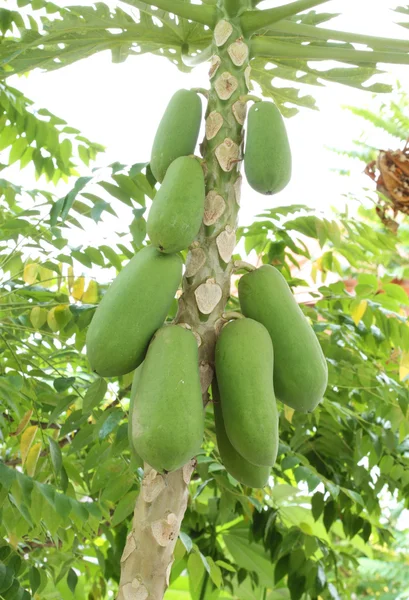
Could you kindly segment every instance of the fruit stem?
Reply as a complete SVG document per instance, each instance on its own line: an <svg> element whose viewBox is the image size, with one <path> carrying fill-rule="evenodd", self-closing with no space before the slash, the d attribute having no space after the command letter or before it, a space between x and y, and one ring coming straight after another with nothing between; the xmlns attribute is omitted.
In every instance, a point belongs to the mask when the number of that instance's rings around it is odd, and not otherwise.
<svg viewBox="0 0 409 600"><path fill-rule="evenodd" d="M258 97L250 94L246 94L248 95L244 95L240 96L240 101L244 103L251 101L256 102L260 102L261 100L262 99Z"/></svg>
<svg viewBox="0 0 409 600"><path fill-rule="evenodd" d="M253 265L247 262L239 260L238 260L234 262L234 274L238 271L243 270L250 272L254 271L258 268Z"/></svg>
<svg viewBox="0 0 409 600"><path fill-rule="evenodd" d="M197 88L191 88L191 91L195 92L204 96L207 101L209 97L209 90L204 88L199 87Z"/></svg>
<svg viewBox="0 0 409 600"><path fill-rule="evenodd" d="M222 317L225 321L236 320L245 318L243 314L238 312L232 311L231 312L223 313Z"/></svg>

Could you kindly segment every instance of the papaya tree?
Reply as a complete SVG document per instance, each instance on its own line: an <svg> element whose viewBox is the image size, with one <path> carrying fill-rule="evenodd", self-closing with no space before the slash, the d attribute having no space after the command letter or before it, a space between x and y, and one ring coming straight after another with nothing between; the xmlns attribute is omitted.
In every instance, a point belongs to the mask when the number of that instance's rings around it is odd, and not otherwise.
<svg viewBox="0 0 409 600"><path fill-rule="evenodd" d="M81 227L81 218L99 218L103 210L112 211L109 202L85 190L92 178L79 178L70 193L59 199L37 190L27 195L35 204L24 212L14 199L23 192L4 182L7 213L4 241L6 273L24 274L17 286L4 279L5 298L13 298L10 317L6 317L4 386L12 406L20 395L28 402L39 395L49 411L45 420L30 409L8 408L21 417L13 432L16 439L24 432L22 463L31 456L24 476L10 464L1 471L7 515L18 512L34 532L37 519L47 531L42 547L57 551L69 544L83 552L77 533L106 537L111 546L105 557L95 544L90 553L106 566L105 579L118 581L118 598L162 599L169 584L188 568L192 597L216 597L223 578L230 597L249 597L254 589L265 599L286 575L291 598L327 596L335 598L344 585L337 569L349 569L354 560L348 539L361 534L361 548L376 528L377 542L387 540L368 472L356 459L365 456L372 466L382 455L384 441L388 466L396 467L392 484L406 485L406 462L399 440L406 435L407 390L396 381L396 357L391 361L391 347L407 353L407 327L399 312L405 300L389 280L383 281L380 302L377 272L362 275L356 297L350 299L342 282L323 287L317 308L306 307L328 361L275 265L290 279L288 261L309 254L296 235L317 238L324 250L319 269L344 275L339 256L359 271L378 256L376 249L392 252L396 244L382 232L342 215L343 237L337 224L308 214L285 220L305 207L274 208L260 221L239 232L249 251L255 249L266 264L256 271L234 255L241 186L240 166L243 159L248 182L262 194L279 193L291 175L291 155L281 114L291 116L299 106L314 106L313 98L300 94L299 85L334 81L379 92L389 90L384 84L364 85L378 70L378 63L409 64L408 42L330 30L319 26L333 15L312 10L327 0L301 0L261 10L250 0L208 1L198 4L176 0L128 1L112 10L100 2L94 7L61 7L49 2L29 3L19 0L20 12L2 10L1 78L38 68L53 70L109 48L116 62L145 51L164 56L186 72L203 62L210 61L209 88L181 92L171 102L159 126L149 165L111 165L111 178L102 188L130 206L155 198L147 223L151 246L142 249L144 235L140 209L134 211L132 250L118 242L121 258L108 247L64 250L44 265L42 245L27 264L10 229L23 226L31 248L35 237L48 240L54 248L65 248L64 227ZM30 135L22 98L19 109L4 107L3 144L23 166L31 161L50 181L72 174L72 134L83 149L79 155L94 158L100 148L69 129L62 133L59 119L45 112L56 132L38 140L43 119ZM75 460L62 460L62 445L52 435L34 443L36 435L53 428L79 454L96 438L112 461L112 475L118 474L128 435L120 404L135 377L131 429L135 455L119 474L131 484L123 487L80 476ZM242 274L240 286L265 276L261 289L283 287L282 304L273 309L280 314L285 310L298 322L291 344L262 313L264 304L260 290L238 300L231 288L232 275ZM281 348L276 365L298 338L308 342L313 369L305 368L296 356L297 370L286 364L274 380L284 404L279 434L272 389L266 393L274 346ZM120 273L95 312L95 286L63 269L73 258L85 266L113 264ZM2 571L5 597L28 597L19 581L18 540L24 529L15 530L8 520L8 544L3 554L9 561ZM257 393L265 403L251 415L257 426L248 441L240 433L249 420L245 401L238 422L238 395L243 400ZM313 522L296 492L283 489L292 477L305 482L310 492L322 485L312 498ZM66 579L70 591L76 590L78 577L69 556L52 577ZM273 471L281 485L270 489L267 500L247 490L267 483L277 455L279 459ZM201 158L194 157L201 116L200 93L205 98L205 138L200 147ZM33 594L40 588L44 571L34 561L27 576ZM122 523L136 499L134 518L125 543L123 529L113 534L108 528ZM34 477L40 459L52 461L53 485L44 476ZM332 59L349 66L326 70L314 70L308 62ZM97 468L102 448L97 444L86 454L88 472ZM239 551L251 533L251 549L259 558L248 563ZM77 502L74 486L88 490L99 502ZM220 456L233 481L215 460L214 403ZM269 66L272 62L275 76L297 82L290 88L275 87ZM110 403L102 405L108 386L101 377L119 377L120 391L110 382ZM220 536L216 511L220 510L233 530ZM107 593L93 570L92 598ZM182 271L181 252L186 263L177 311L173 301ZM377 414L379 397L388 398L389 413ZM139 455L146 461L132 488L132 469L138 467ZM196 514L188 504L191 478L195 506L206 504ZM29 285L29 302L19 309L14 298L28 294L24 283ZM147 282L143 292L132 287L133 274ZM46 348L66 365L60 370L47 358ZM310 415L325 393L328 365L330 380L322 409ZM31 289L48 278L58 290ZM253 81L259 85L267 102L251 94ZM378 387L377 398L370 403L364 391ZM262 472L254 484L240 469L247 461L250 479ZM306 394L301 406L296 395L304 381ZM252 387L249 377L269 362ZM392 423L388 440L381 438L385 422ZM24 329L24 351L13 351ZM83 351L87 326L87 347L91 368L87 365ZM250 102L245 149L243 140L247 106ZM219 392L231 412L216 405ZM373 361L382 361L386 371L380 376ZM25 548L31 553L38 543L34 536ZM235 562L222 560L225 546ZM60 431L55 422L62 414L66 420ZM243 529L233 529L236 517L242 520ZM50 515L43 515L43 502L50 504ZM55 136L45 155L39 150ZM345 467L337 475L335 466L340 460ZM252 356L245 360L245 339ZM62 397L55 398L46 379ZM353 43L365 45L367 50L355 50ZM359 413L363 404L369 409L362 418ZM335 550L341 539L345 552ZM72 307L70 297L83 302ZM338 519L332 538L327 534ZM139 398L150 397L142 408ZM270 580L271 560L276 568ZM167 316L170 324L160 329Z"/></svg>

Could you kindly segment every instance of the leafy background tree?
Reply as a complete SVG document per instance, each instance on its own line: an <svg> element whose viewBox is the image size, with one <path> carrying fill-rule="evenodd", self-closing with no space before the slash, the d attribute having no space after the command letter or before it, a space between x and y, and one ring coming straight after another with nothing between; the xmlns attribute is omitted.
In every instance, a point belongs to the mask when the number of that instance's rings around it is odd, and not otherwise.
<svg viewBox="0 0 409 600"><path fill-rule="evenodd" d="M91 374L83 352L86 328L109 279L102 269L119 269L145 242L144 210L156 192L145 163L126 166L118 163L78 178L82 165L101 161L103 148L45 109L32 114L29 100L8 85L7 75L40 66L52 70L93 52L97 47L79 32L90 15L100 23L98 48L112 48L115 60L129 52L129 35L134 41L144 28L135 26L127 13L108 13L103 5L64 10L47 2L46 33L35 29L36 15L23 28L20 14L2 11L3 35L1 55L7 59L1 96L2 120L0 148L10 150L5 167L33 165L45 189L26 190L6 179L1 180L1 387L2 391L0 489L2 542L0 550L0 594L5 598L103 598L115 595L120 575L120 560L143 473L131 459L127 437L127 413L131 375L107 383ZM333 598L383 593L385 598L405 597L407 583L399 567L399 554L406 551L403 536L395 532L396 513L388 516L389 493L404 508L409 480L406 452L409 344L406 311L409 298L395 279L407 278L407 235L404 221L395 236L381 225L372 207L359 196L359 210L344 209L329 219L302 205L270 208L258 219L237 231L244 257L254 250L261 261L276 265L293 285L302 287L304 274L312 274L320 287L302 307L312 321L328 359L331 380L324 403L313 415L302 415L280 405L280 449L270 486L262 492L244 488L227 475L217 455L211 405L207 409L206 440L191 484L189 505L177 545L167 598ZM99 223L107 212L116 233L112 244L73 245L92 222ZM69 192L59 199L50 184L69 179ZM307 27L324 20L313 11L304 18ZM180 28L189 41L195 30L182 19ZM113 42L109 29L122 23L123 34ZM397 104L385 104L392 111L405 106L403 94ZM129 218L126 225L114 216L125 211ZM193 48L205 49L206 37L199 43L194 37ZM387 113L381 124L387 130L393 128ZM299 93L290 89L288 98L294 105ZM404 120L396 130L398 141L407 124ZM175 59L182 68L183 43ZM357 281L352 293L347 281ZM144 18L152 9L143 5ZM45 4L30 5L34 12ZM238 307L233 293L230 306Z"/></svg>

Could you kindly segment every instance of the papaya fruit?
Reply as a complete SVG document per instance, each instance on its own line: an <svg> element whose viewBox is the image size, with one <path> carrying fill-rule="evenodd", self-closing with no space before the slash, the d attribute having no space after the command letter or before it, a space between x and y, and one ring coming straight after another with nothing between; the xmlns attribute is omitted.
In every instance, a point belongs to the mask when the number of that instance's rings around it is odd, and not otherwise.
<svg viewBox="0 0 409 600"><path fill-rule="evenodd" d="M264 265L256 270L241 277L238 288L241 308L244 315L263 324L270 334L274 349L275 360L274 369L274 387L277 398L295 410L306 412L312 411L322 399L327 385L327 364L316 335L297 303L283 275L271 265Z"/></svg>
<svg viewBox="0 0 409 600"><path fill-rule="evenodd" d="M198 363L198 349L196 339L192 332L177 325L167 325L158 330L150 344L137 385L132 416L132 426L133 444L138 455L158 472L172 471L181 467L196 455L200 449L204 431L204 413Z"/></svg>
<svg viewBox="0 0 409 600"><path fill-rule="evenodd" d="M203 170L198 160L192 157L183 156L178 158L169 166L162 184L153 202L147 222L147 231L152 244L164 253L175 253L189 247L198 233L203 219L205 196L205 183Z"/></svg>
<svg viewBox="0 0 409 600"><path fill-rule="evenodd" d="M197 93L189 90L181 89L174 94L167 107L158 127L154 140L151 154L150 167L153 174L157 181L162 182L169 166L176 158L193 154L197 143L202 117L202 106L201 101Z"/></svg>
<svg viewBox="0 0 409 600"><path fill-rule="evenodd" d="M235 449L229 441L225 428L217 383L213 381L212 388L213 404L215 421L217 444L222 462L227 471L231 475L238 481L244 485L254 488L262 488L267 484L271 469L271 466L257 466L244 459Z"/></svg>
<svg viewBox="0 0 409 600"><path fill-rule="evenodd" d="M272 466L276 460L278 445L278 417L273 385L273 346L268 332L264 326L252 319L242 318L227 324L222 330L216 344L215 359L217 380L220 392L222 413L227 436L234 449L247 461L258 466Z"/></svg>
<svg viewBox="0 0 409 600"><path fill-rule="evenodd" d="M143 362L135 371L132 383L131 393L128 414L128 439L130 450L131 456L133 460L134 465L137 467L143 468L143 461L137 453L134 447L133 441L132 426L132 417L135 397L138 384L143 364Z"/></svg>
<svg viewBox="0 0 409 600"><path fill-rule="evenodd" d="M291 151L284 122L280 112L273 102L257 102L249 109L247 124L247 132L244 156L244 165L246 177L249 184L254 190L262 194L269 195L277 193L284 189L289 182L291 177L292 164Z"/></svg>
<svg viewBox="0 0 409 600"><path fill-rule="evenodd" d="M179 255L164 255L155 248L149 245L136 254L118 275L105 294L96 310L88 329L86 340L87 354L92 370L104 377L119 376L130 372L139 366L143 360L150 341L156 330L163 325L181 279L183 263Z"/></svg>

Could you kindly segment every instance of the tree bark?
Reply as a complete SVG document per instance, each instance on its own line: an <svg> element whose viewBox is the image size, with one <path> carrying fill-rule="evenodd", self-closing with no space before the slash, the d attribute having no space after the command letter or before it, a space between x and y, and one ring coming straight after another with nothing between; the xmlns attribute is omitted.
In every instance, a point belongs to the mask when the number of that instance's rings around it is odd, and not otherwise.
<svg viewBox="0 0 409 600"><path fill-rule="evenodd" d="M161 475L146 464L142 488L135 506L132 529L128 536L124 551L121 559L121 580L117 600L139 600L162 599L168 585L173 558L173 553L188 500L188 486L195 464L194 460L181 469L166 475Z"/></svg>
<svg viewBox="0 0 409 600"><path fill-rule="evenodd" d="M214 353L217 336L224 321L223 314L230 295L231 277L234 268L232 257L236 241L236 232L241 186L240 166L242 158L243 130L247 102L240 100L249 92L249 44L244 40L238 17L230 18L223 0L219 0L219 16L214 31L213 53L209 75L211 83L206 114L206 135L201 145L206 183L206 197L204 221L197 238L189 250L176 322L189 326L199 342L199 365L205 405L208 400L208 391L214 375ZM140 495L136 501L132 530L128 537L121 563L121 576L118 600L161 600L168 586L175 545L188 501L188 486L195 464L194 459L182 469L162 476L147 465ZM251 0L241 0L242 9L251 9ZM230 15L232 2L228 2Z"/></svg>

